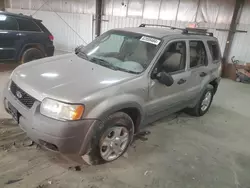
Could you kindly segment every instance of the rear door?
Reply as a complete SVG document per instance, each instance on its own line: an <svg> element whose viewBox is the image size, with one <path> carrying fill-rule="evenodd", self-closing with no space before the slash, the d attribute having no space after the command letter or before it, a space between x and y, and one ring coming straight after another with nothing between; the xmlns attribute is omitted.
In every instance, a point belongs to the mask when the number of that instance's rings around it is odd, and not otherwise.
<svg viewBox="0 0 250 188"><path fill-rule="evenodd" d="M209 69L207 68L208 62L208 55L205 44L203 40L190 40L188 43L189 48L188 46L190 57L189 70L191 73L191 84L190 91L194 97L199 95L198 94L201 92L203 83L206 78L209 74Z"/></svg>
<svg viewBox="0 0 250 188"><path fill-rule="evenodd" d="M33 19L20 18L16 18L17 21L19 26L19 34L20 38L19 49L19 56L21 52L22 53L26 45L34 45L44 43L45 39L44 37L44 33L42 31L38 26L33 20Z"/></svg>
<svg viewBox="0 0 250 188"><path fill-rule="evenodd" d="M2 14L0 14L0 60L11 60L15 58L17 51L16 52L17 46L17 45L19 42L20 38L18 30L18 25L16 19L13 17Z"/></svg>

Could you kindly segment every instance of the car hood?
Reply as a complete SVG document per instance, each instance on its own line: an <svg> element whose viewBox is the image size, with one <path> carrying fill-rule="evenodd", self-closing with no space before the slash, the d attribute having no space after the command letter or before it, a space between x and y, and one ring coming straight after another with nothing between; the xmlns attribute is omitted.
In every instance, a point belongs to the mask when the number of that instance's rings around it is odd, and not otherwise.
<svg viewBox="0 0 250 188"><path fill-rule="evenodd" d="M69 54L34 61L20 66L14 70L11 77L14 82L22 89L29 94L35 98L40 101L47 97L68 102L79 102L85 97L91 94L100 90L127 80L131 79L137 75L124 72L118 71L113 70L93 63L81 58L74 54Z"/></svg>

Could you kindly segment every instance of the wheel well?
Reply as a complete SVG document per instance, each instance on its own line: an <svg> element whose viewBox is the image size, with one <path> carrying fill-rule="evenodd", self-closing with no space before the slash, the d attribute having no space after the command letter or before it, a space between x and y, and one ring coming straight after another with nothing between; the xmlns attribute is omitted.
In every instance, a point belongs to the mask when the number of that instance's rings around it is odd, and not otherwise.
<svg viewBox="0 0 250 188"><path fill-rule="evenodd" d="M138 109L136 108L124 108L126 109L122 109L121 111L129 115L131 118L134 124L135 132L135 133L138 132L139 125L141 120L141 115Z"/></svg>
<svg viewBox="0 0 250 188"><path fill-rule="evenodd" d="M43 46L42 46L39 44L30 44L25 46L24 46L20 54L19 59L21 59L23 54L26 50L31 48L35 48L39 50L45 55L45 52Z"/></svg>
<svg viewBox="0 0 250 188"><path fill-rule="evenodd" d="M218 87L218 83L216 79L212 81L208 84L211 84L214 88L214 93L216 93Z"/></svg>

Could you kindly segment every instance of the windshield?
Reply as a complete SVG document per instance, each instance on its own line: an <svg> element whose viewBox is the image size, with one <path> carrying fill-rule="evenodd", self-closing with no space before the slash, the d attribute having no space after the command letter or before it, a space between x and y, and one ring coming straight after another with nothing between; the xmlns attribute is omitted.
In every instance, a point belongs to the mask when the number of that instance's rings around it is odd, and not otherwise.
<svg viewBox="0 0 250 188"><path fill-rule="evenodd" d="M116 70L137 74L143 72L149 65L156 53L159 47L161 40L155 38L144 36L140 34L124 32L120 31L109 31L102 35L92 42L85 47L78 50L78 55L83 58L87 59L92 62L111 69Z"/></svg>

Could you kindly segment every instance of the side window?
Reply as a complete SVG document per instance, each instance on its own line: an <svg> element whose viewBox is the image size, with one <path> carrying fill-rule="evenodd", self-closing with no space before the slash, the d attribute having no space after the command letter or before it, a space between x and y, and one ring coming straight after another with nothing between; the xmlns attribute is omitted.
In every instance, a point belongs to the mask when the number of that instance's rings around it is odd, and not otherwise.
<svg viewBox="0 0 250 188"><path fill-rule="evenodd" d="M163 71L167 73L172 73L180 71L184 71L186 66L186 42L184 41L176 41L178 42L173 42L167 46L167 47L164 52L161 56L158 62L157 67L157 72L159 72Z"/></svg>
<svg viewBox="0 0 250 188"><path fill-rule="evenodd" d="M218 43L214 41L208 41L207 44L208 42L208 46L210 50L210 51L213 61L217 61L220 60L221 56L220 53L220 49Z"/></svg>
<svg viewBox="0 0 250 188"><path fill-rule="evenodd" d="M203 42L201 41L191 41L189 42L190 50L190 68L192 68L202 66L207 64L207 56L205 47Z"/></svg>
<svg viewBox="0 0 250 188"><path fill-rule="evenodd" d="M18 30L18 27L16 19L11 17L0 14L0 30L10 30L14 31Z"/></svg>
<svg viewBox="0 0 250 188"><path fill-rule="evenodd" d="M40 28L31 20L25 19L17 19L17 21L19 25L19 30L22 31L28 31L41 32Z"/></svg>

